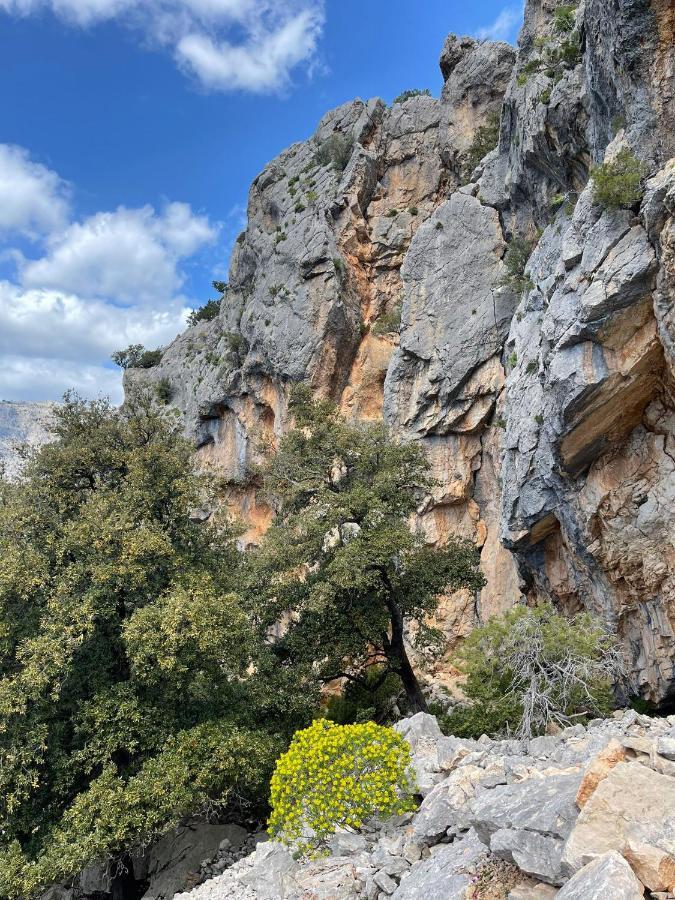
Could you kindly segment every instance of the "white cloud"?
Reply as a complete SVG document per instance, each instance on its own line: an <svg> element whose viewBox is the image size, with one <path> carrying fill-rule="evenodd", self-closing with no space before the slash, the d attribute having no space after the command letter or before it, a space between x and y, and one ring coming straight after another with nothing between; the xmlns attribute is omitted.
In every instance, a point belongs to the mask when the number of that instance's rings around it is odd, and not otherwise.
<svg viewBox="0 0 675 900"><path fill-rule="evenodd" d="M324 23L324 0L184 0L0 0L0 9L12 15L25 16L47 9L71 25L89 27L107 20L118 19L137 29L147 40L170 48L180 66L198 78L205 87L222 91L245 90L261 93L279 91L288 85L292 71L303 62L311 67Z"/></svg>
<svg viewBox="0 0 675 900"><path fill-rule="evenodd" d="M0 399L56 399L70 386L88 396L110 392L116 401L121 398L119 374L109 366L110 353L136 342L152 348L166 344L183 330L190 303L181 292L184 279L182 268L188 259L214 241L221 231L206 216L195 214L187 203L172 202L158 212L150 206L97 213L81 221L65 222L65 207L39 205L36 201L21 207L13 203L12 229L23 232L39 224L45 232L43 255L28 260L17 247L7 246L2 253L3 261L15 264L17 275L14 280L0 280ZM37 181L54 189L45 196L59 199L62 182L50 171L37 166ZM28 154L18 147L4 157L20 163L23 171L33 172ZM15 187L0 180L0 211L16 196Z"/></svg>
<svg viewBox="0 0 675 900"><path fill-rule="evenodd" d="M154 304L168 298L180 288L182 279L177 267L179 260L192 254L204 244L214 240L217 232L204 216L194 216L188 204L172 203L159 215L149 206L138 209L119 208L114 212L101 212L80 223L75 223L49 240L47 255L38 260L25 263L20 273L23 286L51 288L89 297L108 298L123 304Z"/></svg>
<svg viewBox="0 0 675 900"><path fill-rule="evenodd" d="M509 6L503 8L492 23L477 30L476 35L479 39L509 41L513 41L517 35L517 31L522 23L523 17L523 6Z"/></svg>
<svg viewBox="0 0 675 900"><path fill-rule="evenodd" d="M56 174L44 166L31 160L24 148L0 143L0 232L20 234L32 238L49 232L62 226L66 219L68 211L67 186Z"/></svg>
<svg viewBox="0 0 675 900"><path fill-rule="evenodd" d="M121 372L115 369L50 358L28 358L18 355L2 356L2 364L0 368L0 397L9 400L41 401L48 400L60 400L66 391L73 389L81 396L91 398L99 396L107 396L115 405L123 401L122 379Z"/></svg>
<svg viewBox="0 0 675 900"><path fill-rule="evenodd" d="M166 344L184 328L186 311L185 305L179 297L158 308L131 307L125 308L101 301L48 289L23 289L18 285L5 281L0 283L0 354L8 355L17 354L27 357L48 357L65 361L77 361L83 364L93 364L107 361L112 351L132 343L141 343L150 347Z"/></svg>

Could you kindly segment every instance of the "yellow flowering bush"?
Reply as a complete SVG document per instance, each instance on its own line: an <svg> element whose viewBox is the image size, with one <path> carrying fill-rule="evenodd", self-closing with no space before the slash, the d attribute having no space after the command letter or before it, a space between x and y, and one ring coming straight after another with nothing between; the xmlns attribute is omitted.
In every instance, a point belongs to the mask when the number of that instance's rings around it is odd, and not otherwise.
<svg viewBox="0 0 675 900"><path fill-rule="evenodd" d="M278 840L296 847L299 853L313 855L325 847L327 839L339 827L357 830L368 818L398 815L414 809L413 793L415 789L414 776L410 764L410 747L404 739L390 728L379 726L372 722L342 726L321 718L307 728L296 732L288 751L279 758L271 782L271 812L268 831Z"/></svg>

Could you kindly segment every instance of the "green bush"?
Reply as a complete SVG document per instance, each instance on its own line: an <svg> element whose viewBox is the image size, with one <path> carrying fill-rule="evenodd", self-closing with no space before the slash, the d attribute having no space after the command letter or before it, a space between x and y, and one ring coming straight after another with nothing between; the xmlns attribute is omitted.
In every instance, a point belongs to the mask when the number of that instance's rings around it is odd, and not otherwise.
<svg viewBox="0 0 675 900"><path fill-rule="evenodd" d="M352 137L347 135L336 132L322 142L316 152L315 157L317 164L321 166L331 166L338 172L343 172L350 160L354 146L354 141Z"/></svg>
<svg viewBox="0 0 675 900"><path fill-rule="evenodd" d="M554 9L553 26L555 31L560 34L572 32L575 26L575 18L576 4L564 4Z"/></svg>
<svg viewBox="0 0 675 900"><path fill-rule="evenodd" d="M206 322L211 321L219 315L220 309L220 301L215 299L210 299L205 305L192 311L187 318L187 324L189 328L201 322ZM214 286L224 284L221 282L214 282Z"/></svg>
<svg viewBox="0 0 675 900"><path fill-rule="evenodd" d="M155 384L155 396L159 402L165 404L169 402L173 395L173 389L170 381L167 377L163 377Z"/></svg>
<svg viewBox="0 0 675 900"><path fill-rule="evenodd" d="M500 118L498 113L493 112L488 115L485 123L477 128L474 134L473 141L466 154L463 166L463 175L468 178L475 168L486 155L497 147L499 136Z"/></svg>
<svg viewBox="0 0 675 900"><path fill-rule="evenodd" d="M393 101L393 104L397 104L405 102L410 99L420 96L431 96L430 90L428 89L409 89L396 96Z"/></svg>
<svg viewBox="0 0 675 900"><path fill-rule="evenodd" d="M212 282L213 289L222 295L228 290L228 286L227 282L216 280Z"/></svg>
<svg viewBox="0 0 675 900"><path fill-rule="evenodd" d="M474 630L459 650L457 665L467 676L464 692L468 703L451 711L443 726L455 735L477 737L483 734L499 734L512 732L525 737L544 733L550 724L564 726L607 714L612 709L612 683L621 674L621 663L614 639L606 632L601 622L585 612L569 619L557 613L549 603L534 608L518 607Z"/></svg>
<svg viewBox="0 0 675 900"><path fill-rule="evenodd" d="M625 208L630 208L639 202L643 195L643 181L647 173L647 166L640 160L627 148L621 148L614 160L602 164L594 168L590 174L593 181L593 198L596 203L608 209Z"/></svg>
<svg viewBox="0 0 675 900"><path fill-rule="evenodd" d="M226 336L226 340L229 352L233 362L238 366L242 365L249 350L249 342L243 335L237 332L229 332Z"/></svg>
<svg viewBox="0 0 675 900"><path fill-rule="evenodd" d="M514 236L510 242L504 258L504 262L507 270L505 274L500 280L499 284L509 288L520 296L534 285L525 272L527 263L534 247L534 241L521 236Z"/></svg>
<svg viewBox="0 0 675 900"><path fill-rule="evenodd" d="M117 365L124 369L131 368L150 368L160 364L162 357L162 349L147 350L140 344L135 344L128 347L124 350L114 352L111 356L112 361Z"/></svg>
<svg viewBox="0 0 675 900"><path fill-rule="evenodd" d="M373 325L372 330L373 335L382 335L394 333L399 333L401 322L402 308L401 304L397 304L394 308L378 317Z"/></svg>
<svg viewBox="0 0 675 900"><path fill-rule="evenodd" d="M296 732L289 749L278 761L271 782L271 814L268 827L271 835L284 843L294 846L300 854L315 855L326 849L328 840L337 828L359 829L368 818L385 819L415 809L413 794L416 786L410 763L410 747L404 739L391 729L369 723L341 726L320 718L307 729Z"/></svg>

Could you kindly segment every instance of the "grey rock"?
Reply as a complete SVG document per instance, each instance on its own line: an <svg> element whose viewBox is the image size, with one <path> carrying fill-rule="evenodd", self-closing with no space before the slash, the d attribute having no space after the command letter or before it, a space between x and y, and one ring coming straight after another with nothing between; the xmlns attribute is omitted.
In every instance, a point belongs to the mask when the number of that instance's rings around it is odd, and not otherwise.
<svg viewBox="0 0 675 900"><path fill-rule="evenodd" d="M396 900L463 900L467 888L471 883L471 877L479 860L485 856L486 848L472 831L465 836L449 845L442 845L428 858L414 864L407 875L402 878L400 885L392 896Z"/></svg>
<svg viewBox="0 0 675 900"><path fill-rule="evenodd" d="M558 895L557 889L544 883L537 884L519 885L509 892L506 900L551 900Z"/></svg>
<svg viewBox="0 0 675 900"><path fill-rule="evenodd" d="M579 814L575 799L582 778L581 774L564 774L541 778L532 778L520 783L498 786L493 789L479 792L468 806L468 819L481 837L489 838L490 834L500 829L525 830L557 838L567 838Z"/></svg>
<svg viewBox="0 0 675 900"><path fill-rule="evenodd" d="M22 467L22 461L19 451L20 447L38 448L52 439L50 430L53 420L56 404L47 402L20 402L0 401L0 473L4 470L5 477L12 481L19 475Z"/></svg>
<svg viewBox="0 0 675 900"><path fill-rule="evenodd" d="M259 845L253 855L251 867L240 876L240 881L245 885L250 886L261 900L277 900L284 895L286 889L292 882L292 876L298 871L299 865L293 858L292 854L284 847L276 842L271 841Z"/></svg>
<svg viewBox="0 0 675 900"><path fill-rule="evenodd" d="M515 864L522 872L555 885L561 885L564 880L561 864L561 857L564 844L561 839L525 830L500 829L490 837L490 848L491 852Z"/></svg>
<svg viewBox="0 0 675 900"><path fill-rule="evenodd" d="M598 857L578 871L561 889L556 896L557 900L606 900L610 897L614 900L642 900L644 893L643 887L624 858L617 852L611 851Z"/></svg>

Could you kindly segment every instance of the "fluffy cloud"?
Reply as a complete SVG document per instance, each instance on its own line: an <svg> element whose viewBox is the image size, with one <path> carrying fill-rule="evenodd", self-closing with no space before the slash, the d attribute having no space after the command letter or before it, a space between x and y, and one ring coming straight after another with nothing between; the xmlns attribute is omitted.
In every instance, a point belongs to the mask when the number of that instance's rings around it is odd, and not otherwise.
<svg viewBox="0 0 675 900"><path fill-rule="evenodd" d="M170 48L181 68L196 76L204 86L222 91L245 90L261 93L278 91L288 85L292 70L302 62L311 66L324 23L323 0L158 0L0 0L0 9L10 14L26 16L46 8L73 26L88 27L107 20L120 19L137 29L146 40Z"/></svg>
<svg viewBox="0 0 675 900"><path fill-rule="evenodd" d="M110 352L136 342L153 348L168 343L184 326L189 304L181 292L184 278L181 266L198 251L214 241L220 230L205 217L194 213L188 204L173 202L157 213L152 207L101 212L79 222L64 223L65 207L54 218L44 214L40 223L51 232L43 238L43 255L28 259L11 246L4 251L5 259L16 261L17 278L0 280L0 399L58 399L66 388L74 387L88 397L102 392L120 400L120 378L109 362ZM45 185L59 186L61 182L53 172L38 166L38 174ZM8 188L0 179L0 210L5 209L5 197L14 197L12 184ZM10 148L29 172L34 165L24 151ZM21 222L37 222L36 212ZM18 216L13 217L13 228L17 231ZM0 144L0 160L6 147Z"/></svg>
<svg viewBox="0 0 675 900"><path fill-rule="evenodd" d="M193 254L200 246L215 239L215 231L206 218L193 215L188 204L172 203L158 216L150 206L139 209L119 208L116 212L101 212L80 223L75 223L49 239L47 256L22 266L21 279L25 287L39 287L56 289L90 297L108 298L124 304L152 304L168 298L180 288L182 279L177 269L178 260Z"/></svg>
<svg viewBox="0 0 675 900"><path fill-rule="evenodd" d="M0 143L0 233L14 233L33 238L62 226L68 213L67 186L56 174L40 164L30 160L28 153L23 148Z"/></svg>
<svg viewBox="0 0 675 900"><path fill-rule="evenodd" d="M523 7L522 6L509 6L502 9L492 23L477 30L476 35L479 39L509 41L513 41L522 22L523 16Z"/></svg>

